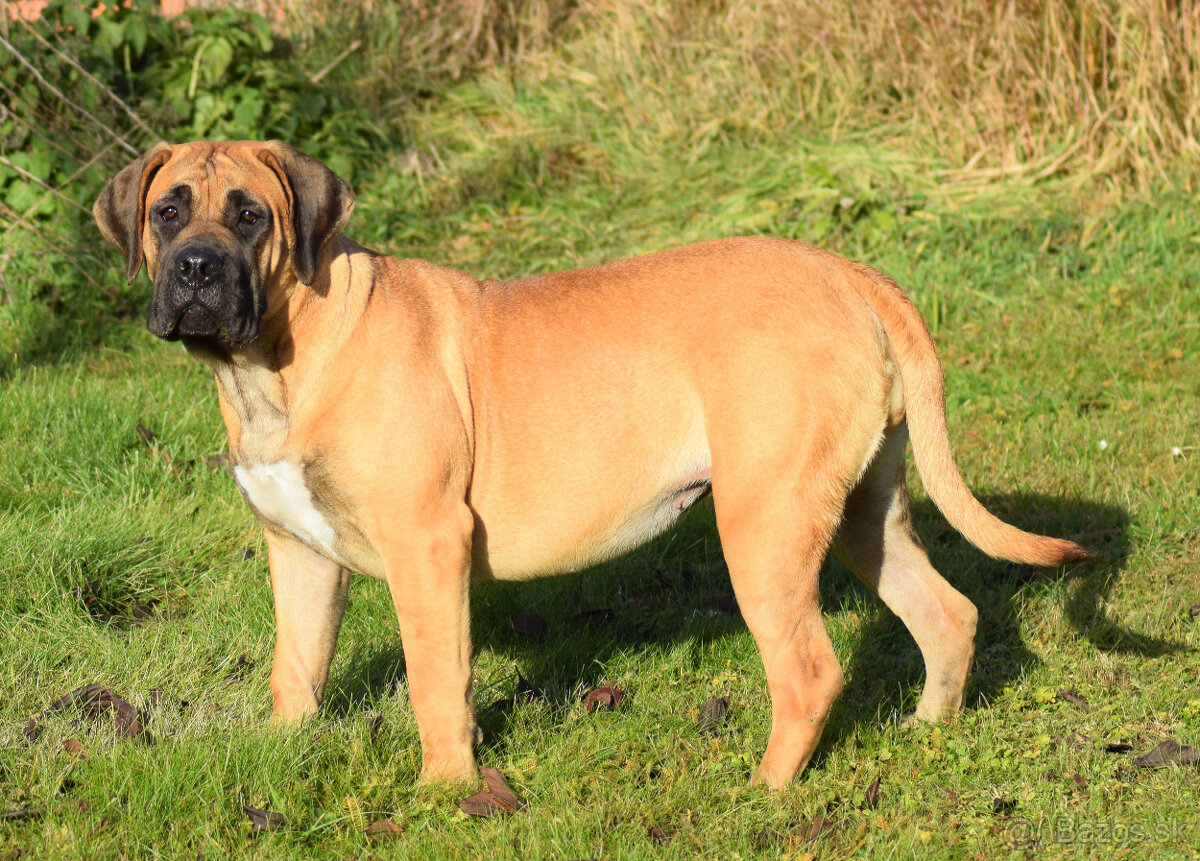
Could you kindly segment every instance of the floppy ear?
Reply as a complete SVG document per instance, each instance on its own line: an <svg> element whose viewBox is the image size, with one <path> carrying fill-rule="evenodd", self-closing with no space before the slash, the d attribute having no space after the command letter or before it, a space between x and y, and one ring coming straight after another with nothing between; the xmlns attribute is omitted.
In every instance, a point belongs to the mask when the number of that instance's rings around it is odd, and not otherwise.
<svg viewBox="0 0 1200 861"><path fill-rule="evenodd" d="M321 162L279 141L268 141L259 153L259 158L279 176L290 205L290 233L292 266L298 281L310 287L316 278L316 260L321 248L329 241L341 233L353 210L355 199L350 186Z"/></svg>
<svg viewBox="0 0 1200 861"><path fill-rule="evenodd" d="M127 278L132 283L144 261L141 238L145 217L147 191L156 173L170 158L171 145L161 142L123 169L103 190L93 206L93 215L103 235L125 254L127 265Z"/></svg>

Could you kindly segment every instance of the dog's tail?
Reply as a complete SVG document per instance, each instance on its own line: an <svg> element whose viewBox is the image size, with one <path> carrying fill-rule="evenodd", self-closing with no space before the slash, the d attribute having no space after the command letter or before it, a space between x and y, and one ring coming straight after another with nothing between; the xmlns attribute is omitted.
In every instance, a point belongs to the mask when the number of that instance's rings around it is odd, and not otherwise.
<svg viewBox="0 0 1200 861"><path fill-rule="evenodd" d="M1073 542L1029 533L1007 524L986 510L965 484L953 459L946 427L944 379L933 339L917 309L892 280L864 265L861 270L867 282L868 299L881 321L895 355L902 380L906 417L917 469L929 495L950 523L970 541L989 556L1038 566L1057 566L1093 558L1091 553Z"/></svg>

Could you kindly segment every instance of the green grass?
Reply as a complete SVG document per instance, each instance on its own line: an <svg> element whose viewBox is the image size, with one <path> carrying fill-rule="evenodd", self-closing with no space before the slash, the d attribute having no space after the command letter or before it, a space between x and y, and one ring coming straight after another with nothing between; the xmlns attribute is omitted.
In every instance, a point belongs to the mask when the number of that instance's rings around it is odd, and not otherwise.
<svg viewBox="0 0 1200 861"><path fill-rule="evenodd" d="M952 440L967 481L995 511L1024 528L1082 538L1101 558L1068 571L1021 572L985 558L948 528L912 479L918 529L936 566L981 608L978 654L963 716L940 727L901 728L920 691L923 665L904 627L833 562L823 575L826 618L847 680L813 764L789 789L775 794L745 785L765 745L770 715L759 657L741 619L715 609L729 587L710 508L702 506L671 535L596 571L522 585L490 584L473 590L481 764L499 768L530 807L516 816L483 822L458 812L459 793L416 787L419 753L394 616L383 585L356 579L323 713L297 730L268 728L273 623L263 541L228 473L207 461L225 447L212 381L181 349L157 342L121 309L83 314L29 303L8 309L0 407L0 811L37 807L38 818L0 821L0 852L29 857L723 858L828 857L1190 857L1200 840L1194 768L1137 769L1131 759L1170 737L1200 747L1200 622L1188 610L1200 602L1200 272L1194 194L1165 186L1145 197L1068 180L1049 186L943 186L938 156L896 145L897 133L801 135L788 121L675 124L691 107L715 117L728 103L636 77L629 69L595 65L595 75L485 73L446 87L405 115L406 141L354 173L360 201L349 234L371 246L499 277L547 271L722 235L761 232L802 238L868 261L899 279L933 326L946 366ZM76 722L70 712L45 716L37 743L23 739L24 723L69 690L99 681L149 714L153 745L116 738L110 722ZM615 712L586 714L580 695L609 679L630 693ZM699 732L699 709L712 696L730 697L730 721L716 737ZM255 838L241 804L282 812L287 829ZM541 642L518 636L508 622L519 611L543 614L551 629ZM407 829L396 843L368 845L362 827L385 816ZM546 700L504 708L520 673L543 690ZM613 611L607 624L581 631L571 618L600 607ZM90 598L119 621L101 625L84 603ZM775 109L765 95L747 109L751 118ZM714 79L700 65L686 72L695 86ZM99 276L107 289L121 283L116 265ZM152 618L132 625L124 617L149 605ZM876 777L882 786L873 810L864 799ZM112 295L145 300L146 284ZM1114 741L1133 745L1130 756L1105 752ZM64 751L66 739L81 741L85 759ZM830 823L810 842L811 822L823 815ZM434 161L409 170L414 151Z"/></svg>

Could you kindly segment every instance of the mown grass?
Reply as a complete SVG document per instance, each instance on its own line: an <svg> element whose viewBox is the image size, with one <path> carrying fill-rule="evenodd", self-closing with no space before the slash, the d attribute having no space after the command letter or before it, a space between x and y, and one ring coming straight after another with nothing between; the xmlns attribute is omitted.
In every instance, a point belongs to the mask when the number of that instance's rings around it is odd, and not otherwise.
<svg viewBox="0 0 1200 861"><path fill-rule="evenodd" d="M759 658L740 618L718 609L729 587L709 507L700 507L674 534L600 570L523 585L489 584L473 590L481 763L499 768L530 807L514 817L477 821L457 812L457 794L414 786L420 760L391 602L381 584L356 579L323 714L297 730L267 727L273 625L264 545L227 472L207 460L225 447L211 381L195 362L116 313L83 321L40 313L15 324L17 344L64 342L45 331L80 330L68 349L25 350L0 387L0 810L37 809L35 817L0 821L0 850L26 857L668 857L1190 857L1200 840L1195 768L1139 769L1131 761L1167 737L1200 746L1199 600L1200 276L1194 194L1184 188L1066 178L1051 185L944 185L941 158L886 124L877 132L797 134L798 126L752 121L765 115L697 91L737 64L672 68L652 44L620 64L618 30L608 42L568 41L540 75L505 67L500 53L402 112L405 141L355 173L360 202L349 233L375 247L501 276L547 271L715 236L764 231L813 241L875 264L904 284L934 328L946 367L952 438L967 480L993 509L1024 528L1083 538L1101 558L1068 571L1024 572L984 558L947 527L912 480L918 526L936 566L981 608L978 656L963 716L940 727L901 728L923 682L920 656L902 625L833 562L824 573L823 606L848 681L813 764L791 788L775 794L745 785L765 744L770 717ZM36 744L24 740L24 724L63 693L99 681L146 711L154 744L118 739L110 724L49 714ZM585 713L580 694L609 679L630 693L615 712ZM730 697L731 717L715 736L699 731L699 708L712 696ZM286 830L253 837L242 803L283 813ZM539 612L550 624L545 640L528 640L508 625L517 612ZM368 845L363 826L386 816L407 829L396 843ZM519 673L542 689L544 700L507 706ZM580 628L576 613L610 609L601 625ZM750 107L774 97L761 89L746 91ZM83 743L84 759L63 750L68 738ZM150 620L130 622L135 607L151 607ZM1116 741L1133 745L1131 755L1105 752ZM90 598L117 621L98 623ZM867 788L879 777L878 803L867 805Z"/></svg>

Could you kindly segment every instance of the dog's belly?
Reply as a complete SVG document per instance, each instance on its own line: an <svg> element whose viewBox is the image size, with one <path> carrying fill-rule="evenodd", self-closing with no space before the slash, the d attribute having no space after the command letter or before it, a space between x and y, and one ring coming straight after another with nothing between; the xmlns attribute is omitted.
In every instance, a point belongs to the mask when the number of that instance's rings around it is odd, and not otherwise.
<svg viewBox="0 0 1200 861"><path fill-rule="evenodd" d="M505 516L482 517L484 540L476 545L475 577L500 580L525 580L555 574L579 571L627 553L670 529L686 511L706 496L710 488L710 467L706 451L703 458L688 458L651 482L644 477L631 483L626 493L612 493L612 487L580 489L565 501L560 494L546 493L546 505L506 510Z"/></svg>
<svg viewBox="0 0 1200 861"><path fill-rule="evenodd" d="M685 512L706 495L710 489L709 475L707 470L688 483L673 488L644 506L632 512L628 518L618 523L610 533L598 536L594 542L581 548L584 552L571 562L567 570L579 570L617 557L635 549L671 528Z"/></svg>

